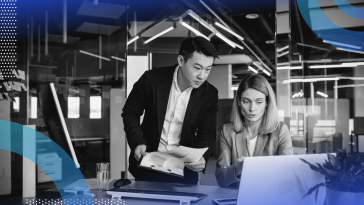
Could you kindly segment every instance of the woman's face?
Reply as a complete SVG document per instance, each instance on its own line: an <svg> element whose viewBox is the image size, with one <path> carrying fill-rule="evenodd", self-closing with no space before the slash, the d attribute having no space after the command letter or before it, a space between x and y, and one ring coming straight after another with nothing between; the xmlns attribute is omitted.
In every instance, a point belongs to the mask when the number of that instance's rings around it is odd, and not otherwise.
<svg viewBox="0 0 364 205"><path fill-rule="evenodd" d="M243 92L238 103L240 107L241 112L245 118L246 121L255 122L261 119L265 112L265 108L267 107L266 96L261 92L251 88L248 88L247 90Z"/></svg>

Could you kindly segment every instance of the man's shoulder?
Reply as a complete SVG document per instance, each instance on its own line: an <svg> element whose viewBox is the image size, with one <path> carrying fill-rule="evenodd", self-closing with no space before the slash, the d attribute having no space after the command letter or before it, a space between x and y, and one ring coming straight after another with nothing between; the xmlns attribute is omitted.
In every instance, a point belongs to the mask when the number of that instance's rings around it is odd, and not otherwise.
<svg viewBox="0 0 364 205"><path fill-rule="evenodd" d="M174 71L177 66L178 65L174 65L172 66L165 67L155 68L151 70L146 71L145 74L146 78L151 79L159 79L157 78L161 77L167 73L172 73L173 76Z"/></svg>
<svg viewBox="0 0 364 205"><path fill-rule="evenodd" d="M218 91L216 87L207 81L205 81L206 85L205 83L205 88L208 93L216 94L217 96L218 92Z"/></svg>
<svg viewBox="0 0 364 205"><path fill-rule="evenodd" d="M152 70L148 71L148 72L156 74L162 74L169 71L174 72L177 66L177 64L175 65L163 67L153 68Z"/></svg>

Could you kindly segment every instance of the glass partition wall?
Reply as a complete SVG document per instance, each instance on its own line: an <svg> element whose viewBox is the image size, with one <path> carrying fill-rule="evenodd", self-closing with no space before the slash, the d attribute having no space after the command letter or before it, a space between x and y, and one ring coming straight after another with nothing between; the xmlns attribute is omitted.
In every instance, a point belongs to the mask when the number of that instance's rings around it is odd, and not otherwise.
<svg viewBox="0 0 364 205"><path fill-rule="evenodd" d="M277 4L277 73L278 79L277 84L278 104L280 111L285 117L285 122L289 124L294 146L307 148L308 153L318 153L333 152L337 149L344 149L349 152L360 151L364 141L359 139L363 131L362 117L363 109L361 105L362 101L362 90L361 86L363 62L363 35L356 35L362 33L364 26L363 22L355 21L349 16L343 16L343 12L332 2L322 2L318 4L312 1L279 0ZM355 6L363 5L364 1L355 1Z"/></svg>
<svg viewBox="0 0 364 205"><path fill-rule="evenodd" d="M46 1L40 0L18 1L1 1L2 9L2 15L6 6L12 6L10 11L15 10L16 25L6 25L2 24L2 28L14 26L15 32L14 47L16 51L14 63L15 69L12 78L5 77L8 73L5 67L1 66L1 71L5 78L0 77L2 85L2 80L22 83L24 87L6 90L1 87L1 120L6 120L26 125L31 124L39 126L44 125L38 96L43 87L51 83L55 85L59 101L81 168L85 178L95 178L95 162L110 162L110 142L113 131L119 127L121 122L121 112L111 112L120 105L125 97L122 92L126 87L126 72L127 11L127 0L58 0ZM6 173L11 172L11 185L8 192L3 196L22 196L22 163L23 157L13 153L7 153L9 157ZM47 189L47 183L51 183L50 177L43 179L40 174L42 170L37 169L37 189ZM18 130L11 130L12 142L22 140L22 133ZM37 149L47 153L47 144L37 141ZM2 44L2 50L6 46ZM111 122L114 117L115 123Z"/></svg>

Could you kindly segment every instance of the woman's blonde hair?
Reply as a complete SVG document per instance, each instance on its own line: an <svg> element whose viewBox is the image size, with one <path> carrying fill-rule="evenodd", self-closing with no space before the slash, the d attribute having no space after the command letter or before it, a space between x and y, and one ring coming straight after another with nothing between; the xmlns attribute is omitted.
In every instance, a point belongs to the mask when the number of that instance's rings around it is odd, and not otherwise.
<svg viewBox="0 0 364 205"><path fill-rule="evenodd" d="M240 133L245 125L245 118L241 112L238 103L240 100L242 93L246 91L249 87L265 94L266 98L267 107L263 116L262 122L259 129L259 134L267 134L272 132L276 130L279 124L277 108L276 104L276 100L274 92L268 81L262 76L258 74L250 74L244 78L240 83L235 97L233 102L231 114L230 116L230 120L233 124L234 130Z"/></svg>

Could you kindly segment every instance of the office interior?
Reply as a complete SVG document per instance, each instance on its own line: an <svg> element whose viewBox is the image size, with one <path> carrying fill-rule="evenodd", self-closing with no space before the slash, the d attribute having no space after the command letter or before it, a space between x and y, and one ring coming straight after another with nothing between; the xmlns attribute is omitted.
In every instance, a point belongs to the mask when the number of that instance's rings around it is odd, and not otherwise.
<svg viewBox="0 0 364 205"><path fill-rule="evenodd" d="M207 80L219 90L219 105L217 139L223 125L229 122L229 114L238 83L249 73L259 73L267 79L276 93L279 119L287 124L292 136L293 146L305 154L333 152L337 149L344 149L349 152L364 152L364 109L362 105L364 96L364 51L352 51L358 39L342 35L343 39L351 38L353 44L323 41L323 35L329 39L336 32L335 28L320 24L319 19L309 19L314 26L314 32L306 23L295 0L231 0L227 1L215 0L155 0L151 1L105 0L55 0L49 1L29 0L16 2L15 68L1 67L2 75L25 73L24 79L14 77L10 80L23 83L27 89L7 91L5 86L1 87L0 119L26 125L44 126L38 97L42 88L51 82L55 84L61 108L85 178L95 178L96 162L111 162L111 178L134 178L127 171L129 150L126 142L121 115L123 105L133 85L145 71L176 64L180 42L187 37L205 36L214 44L220 56L216 61ZM9 186L1 188L0 199L22 195L23 157L1 149L0 179L10 178ZM218 148L216 144L205 173L200 180L200 184L217 186L214 174ZM352 21L339 15L331 15L331 20L347 30L364 31L364 21ZM52 180L40 169L36 169L37 190L45 190L52 186ZM333 1L326 1L320 8L330 13L339 12ZM21 130L12 129L13 136L8 143L22 140ZM47 142L38 141L37 146L47 157ZM319 9L306 2L307 12L315 12ZM364 0L349 1L359 7L364 5ZM62 160L55 157L54 163L62 164ZM348 47L341 50L334 45ZM317 33L325 34L318 37Z"/></svg>

